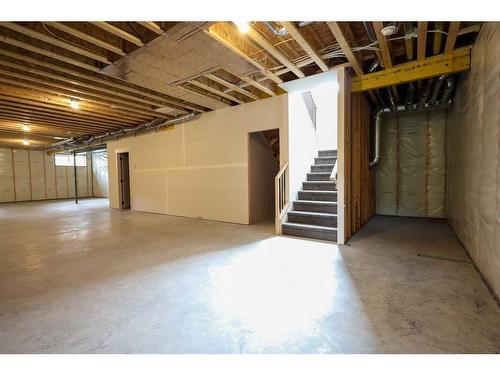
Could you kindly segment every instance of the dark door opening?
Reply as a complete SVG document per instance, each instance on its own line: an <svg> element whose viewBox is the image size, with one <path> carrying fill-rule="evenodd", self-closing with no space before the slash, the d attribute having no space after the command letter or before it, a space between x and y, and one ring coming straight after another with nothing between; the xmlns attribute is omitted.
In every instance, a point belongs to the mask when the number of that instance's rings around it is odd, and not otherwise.
<svg viewBox="0 0 500 375"><path fill-rule="evenodd" d="M275 214L275 199L274 184L275 177L279 170L279 129L273 129L249 134L249 203L250 223L253 223L273 218Z"/></svg>
<svg viewBox="0 0 500 375"><path fill-rule="evenodd" d="M119 191L120 209L130 209L130 189L129 166L129 156L128 152L124 153L118 153L118 167Z"/></svg>

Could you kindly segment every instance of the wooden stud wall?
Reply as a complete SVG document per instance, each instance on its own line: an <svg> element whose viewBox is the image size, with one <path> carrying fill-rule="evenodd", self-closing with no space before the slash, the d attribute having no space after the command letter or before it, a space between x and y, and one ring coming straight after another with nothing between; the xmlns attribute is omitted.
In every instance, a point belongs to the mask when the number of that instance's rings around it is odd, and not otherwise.
<svg viewBox="0 0 500 375"><path fill-rule="evenodd" d="M374 214L375 210L374 177L374 173L368 167L370 156L371 132L371 124L372 120L370 104L362 94L350 92L351 83L349 74L346 74L344 88L346 92L344 107L344 145L343 149L344 171L344 238L345 242L367 223Z"/></svg>

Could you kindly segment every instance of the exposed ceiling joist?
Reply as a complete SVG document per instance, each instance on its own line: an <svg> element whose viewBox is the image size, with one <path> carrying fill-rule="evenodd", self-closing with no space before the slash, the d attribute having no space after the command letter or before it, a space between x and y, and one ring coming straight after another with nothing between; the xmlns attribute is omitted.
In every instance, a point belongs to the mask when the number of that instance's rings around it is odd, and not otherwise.
<svg viewBox="0 0 500 375"><path fill-rule="evenodd" d="M24 35L64 49L79 55L87 57L107 64L111 64L111 62L104 56L76 46L74 44L68 43L54 37L44 34L32 29L25 27L15 23L9 22L0 22L0 25L4 27Z"/></svg>
<svg viewBox="0 0 500 375"><path fill-rule="evenodd" d="M310 44L303 36L299 30L297 26L295 26L293 22L283 21L285 22L281 22L285 28L289 33L301 47L309 56L321 69L321 70L325 72L329 70L329 69L325 62Z"/></svg>
<svg viewBox="0 0 500 375"><path fill-rule="evenodd" d="M425 59L426 55L427 32L427 27L428 23L426 22L420 21L418 22L417 35L417 60L421 60Z"/></svg>
<svg viewBox="0 0 500 375"><path fill-rule="evenodd" d="M218 77L213 74L207 74L206 77L224 86L229 88L255 100L259 100L260 98L259 97L244 89L243 89L236 85Z"/></svg>
<svg viewBox="0 0 500 375"><path fill-rule="evenodd" d="M130 42L140 47L144 46L144 43L137 37L111 24L107 22L99 21L93 21L95 22L91 22L91 23L100 28L112 34Z"/></svg>
<svg viewBox="0 0 500 375"><path fill-rule="evenodd" d="M245 103L245 102L231 95L225 93L212 87L200 82L196 81L197 80L193 80L188 82L188 83L198 87L204 90L208 91L212 93L230 100L239 104L241 104Z"/></svg>
<svg viewBox="0 0 500 375"><path fill-rule="evenodd" d="M437 55L427 58L422 61L413 61L398 65L388 69L354 78L352 82L352 92L358 92L385 87L429 78L446 74L452 74L468 70L470 67L470 47L455 50L450 54Z"/></svg>
<svg viewBox="0 0 500 375"><path fill-rule="evenodd" d="M460 22L450 22L444 52L446 54L451 53L454 49L454 48L458 34L460 27Z"/></svg>
<svg viewBox="0 0 500 375"><path fill-rule="evenodd" d="M150 98L149 103L157 106L172 105L200 112L205 112L202 109L168 99L140 90L134 88L124 84L119 84L107 79L99 78L93 75L85 74L75 70L66 68L49 62L38 59L33 59L33 58L0 48L0 55L4 55L21 61L30 63L64 73L69 75L87 80L98 84L98 87L102 89L102 85L114 88L131 93L132 94L138 95L142 98L146 97Z"/></svg>
<svg viewBox="0 0 500 375"><path fill-rule="evenodd" d="M392 61L389 48L386 37L383 35L381 31L384 26L383 27L383 22L373 22L373 26L378 42L383 61L385 69L391 68L392 66Z"/></svg>
<svg viewBox="0 0 500 375"><path fill-rule="evenodd" d="M139 24L152 31L159 35L163 34L164 32L155 22L147 21L138 21Z"/></svg>
<svg viewBox="0 0 500 375"><path fill-rule="evenodd" d="M363 71L362 66L359 60L352 50L349 42L347 36L348 31L347 30L348 25L343 25L338 22L328 22L328 25L335 38L337 42L340 46L347 59L358 76L359 75L363 75Z"/></svg>
<svg viewBox="0 0 500 375"><path fill-rule="evenodd" d="M241 79L248 84L257 88L258 89L271 96L275 96L277 95L275 92L259 82L255 81L248 77L242 76Z"/></svg>
<svg viewBox="0 0 500 375"><path fill-rule="evenodd" d="M304 78L305 74L296 66L281 52L270 42L263 36L261 35L259 31L252 26L249 26L249 30L247 35L263 48L270 54L285 66L299 78Z"/></svg>
<svg viewBox="0 0 500 375"><path fill-rule="evenodd" d="M277 83L283 83L283 80L256 61L230 42L224 35L224 34L220 29L222 25L215 24L211 26L205 31L213 38L236 54L238 55L254 66L264 75L273 81Z"/></svg>
<svg viewBox="0 0 500 375"><path fill-rule="evenodd" d="M99 67L82 62L56 53L39 48L30 44L19 41L0 34L0 41L13 46L45 56L73 65L89 70L96 72L98 72L101 70Z"/></svg>
<svg viewBox="0 0 500 375"><path fill-rule="evenodd" d="M87 42L103 48L109 51L124 57L126 54L122 49L106 42L102 40L89 35L79 31L62 23L58 22L44 22L45 24L58 30L71 35Z"/></svg>

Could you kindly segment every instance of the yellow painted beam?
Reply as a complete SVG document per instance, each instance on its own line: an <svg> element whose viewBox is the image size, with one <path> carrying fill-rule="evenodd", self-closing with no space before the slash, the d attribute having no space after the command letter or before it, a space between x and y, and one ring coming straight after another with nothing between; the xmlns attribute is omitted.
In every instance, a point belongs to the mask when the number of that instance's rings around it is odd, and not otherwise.
<svg viewBox="0 0 500 375"><path fill-rule="evenodd" d="M425 79L446 74L452 74L470 69L470 45L469 47L458 49L447 55L439 55L427 58L421 61L414 61L398 65L388 69L354 78L352 81L352 92L360 92Z"/></svg>

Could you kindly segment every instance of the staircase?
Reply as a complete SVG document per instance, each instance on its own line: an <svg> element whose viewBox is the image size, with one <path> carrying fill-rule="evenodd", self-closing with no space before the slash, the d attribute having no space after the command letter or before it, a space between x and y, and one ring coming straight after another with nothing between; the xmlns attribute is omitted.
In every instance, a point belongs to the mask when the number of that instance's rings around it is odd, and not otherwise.
<svg viewBox="0 0 500 375"><path fill-rule="evenodd" d="M337 150L325 150L318 152L318 156L315 160L315 164L311 166L311 172L307 174L307 181L303 181L303 190L298 191L298 199L293 202L292 210L288 211L287 216L287 221L282 224L282 233L288 235L326 240L335 242L337 239L337 193L335 183L329 179L337 158Z"/></svg>

